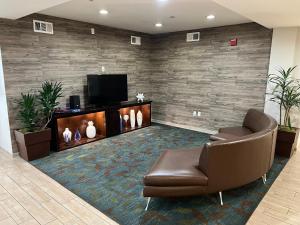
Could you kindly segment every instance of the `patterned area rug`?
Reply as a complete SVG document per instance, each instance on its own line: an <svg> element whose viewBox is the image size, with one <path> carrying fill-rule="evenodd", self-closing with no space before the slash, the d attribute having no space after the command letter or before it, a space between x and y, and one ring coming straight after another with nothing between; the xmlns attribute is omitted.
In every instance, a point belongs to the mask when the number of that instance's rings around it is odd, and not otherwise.
<svg viewBox="0 0 300 225"><path fill-rule="evenodd" d="M48 157L31 162L32 164L101 211L119 223L124 225L151 224L183 224L222 224L233 225L244 224L250 216L286 163L286 159L276 157L273 167L269 173L266 186L260 179L243 187L223 193L224 206L220 207L218 194L179 199L152 199L148 211L144 211L146 201L141 194L143 187L142 181L143 177L165 148L175 149L199 146L203 145L208 139L209 135L201 133L173 127L154 124L150 127L99 141L62 152L52 154Z"/></svg>

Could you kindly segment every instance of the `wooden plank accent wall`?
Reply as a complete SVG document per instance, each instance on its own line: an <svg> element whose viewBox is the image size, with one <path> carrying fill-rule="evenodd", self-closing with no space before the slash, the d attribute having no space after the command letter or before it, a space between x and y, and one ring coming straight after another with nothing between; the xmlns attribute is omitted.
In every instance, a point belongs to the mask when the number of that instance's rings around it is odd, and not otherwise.
<svg viewBox="0 0 300 225"><path fill-rule="evenodd" d="M147 98L153 99L153 118L162 121L214 130L220 127L236 125L240 123L247 109L251 107L263 109L266 84L266 76L268 68L271 44L272 31L254 23L201 30L201 42L186 43L186 32L179 32L155 36L58 18L35 14L15 21L0 18L0 45L2 49L4 73L5 78L11 129L17 128L15 99L19 98L21 92L34 91L39 88L43 80L62 81L64 89L64 97L60 100L63 108L71 95L81 95L82 104L84 104L84 87L86 83L86 74L93 73L101 73L101 66L105 66L107 73L127 73L129 80L129 98L134 99L137 92L144 92ZM50 35L34 33L32 27L32 19L43 20L54 23L54 35ZM136 46L130 45L130 35L137 35L142 36L142 46ZM239 38L237 47L230 47L228 43L231 38ZM198 110L202 112L201 118L192 118L192 110ZM96 35L91 35L89 31L92 27L96 29ZM13 135L14 149L17 150Z"/></svg>
<svg viewBox="0 0 300 225"><path fill-rule="evenodd" d="M127 73L129 86L129 99L135 99L136 93L143 91L146 96L150 97L150 88L148 82L148 78L151 74L150 57L150 36L143 34L124 30L105 27L75 21L35 14L15 21L11 20L0 19L0 45L2 49L5 81L8 101L10 122L12 130L18 128L18 123L16 121L16 109L15 100L20 97L20 93L35 90L41 86L42 81L46 80L59 81L63 82L64 96L60 101L63 108L67 103L69 95L81 95L81 104L84 104L84 85L86 85L86 74L101 74L101 66L105 66L107 73ZM42 20L54 23L54 35L42 34L33 32L33 28L32 19ZM130 44L130 35L138 35L142 36L142 46L135 46ZM92 27L96 29L96 35L91 35L90 30ZM17 149L12 131L13 142L15 151Z"/></svg>
<svg viewBox="0 0 300 225"><path fill-rule="evenodd" d="M228 126L241 125L242 119L249 108L255 108L263 110L264 104L272 36L272 30L267 29L255 23L230 26L198 30L202 33L200 42L186 43L186 32L179 32L166 34L157 36L153 39L151 59L152 71L150 81L152 93L153 105L153 118L159 120L184 125L203 128L207 130L216 130L221 127ZM234 47L229 46L229 41L234 38L238 38L238 46ZM193 110L202 111L201 117L192 117Z"/></svg>

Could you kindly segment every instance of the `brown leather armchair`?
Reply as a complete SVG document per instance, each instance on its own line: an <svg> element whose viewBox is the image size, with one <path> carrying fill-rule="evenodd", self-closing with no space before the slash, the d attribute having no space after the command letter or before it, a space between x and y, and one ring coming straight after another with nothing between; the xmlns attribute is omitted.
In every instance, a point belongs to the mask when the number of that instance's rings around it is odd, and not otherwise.
<svg viewBox="0 0 300 225"><path fill-rule="evenodd" d="M192 196L219 192L221 203L223 206L222 195L222 191L238 187L254 181L262 177L265 183L266 174L271 167L273 162L277 129L277 124L275 120L267 115L254 109L250 109L245 117L242 127L228 128L220 129L221 138L217 140L218 134L212 137L215 141L207 143L202 147L190 149L174 150L166 150L155 163L144 178L144 197L149 197L146 208L147 209L150 201L150 197L175 197Z"/></svg>

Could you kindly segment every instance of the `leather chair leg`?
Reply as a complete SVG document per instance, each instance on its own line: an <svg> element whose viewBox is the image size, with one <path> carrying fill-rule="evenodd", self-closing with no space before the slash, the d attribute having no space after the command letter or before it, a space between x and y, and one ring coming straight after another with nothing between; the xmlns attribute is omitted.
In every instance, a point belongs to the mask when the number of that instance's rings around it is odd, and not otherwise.
<svg viewBox="0 0 300 225"><path fill-rule="evenodd" d="M148 197L147 200L147 204L145 210L146 212L148 210L149 202L150 204L151 197Z"/></svg>
<svg viewBox="0 0 300 225"><path fill-rule="evenodd" d="M266 175L265 173L262 177L264 185L265 183L266 185L266 179L267 181Z"/></svg>
<svg viewBox="0 0 300 225"><path fill-rule="evenodd" d="M219 192L220 202L221 206L223 206L223 203L222 192Z"/></svg>

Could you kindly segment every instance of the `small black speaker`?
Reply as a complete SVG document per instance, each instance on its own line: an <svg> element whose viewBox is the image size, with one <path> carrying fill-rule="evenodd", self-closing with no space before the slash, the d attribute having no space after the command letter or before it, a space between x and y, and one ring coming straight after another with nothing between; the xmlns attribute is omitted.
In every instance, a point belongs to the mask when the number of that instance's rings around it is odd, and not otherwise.
<svg viewBox="0 0 300 225"><path fill-rule="evenodd" d="M70 96L70 109L80 109L80 96L76 95L72 96Z"/></svg>

